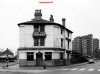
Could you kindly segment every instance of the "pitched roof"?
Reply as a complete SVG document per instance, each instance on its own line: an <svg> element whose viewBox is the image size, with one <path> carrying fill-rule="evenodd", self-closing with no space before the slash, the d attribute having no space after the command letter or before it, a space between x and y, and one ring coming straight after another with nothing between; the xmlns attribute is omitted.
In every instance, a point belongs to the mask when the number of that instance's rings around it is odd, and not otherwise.
<svg viewBox="0 0 100 74"><path fill-rule="evenodd" d="M18 26L23 25L38 25L36 24L43 25L57 25L61 27L66 29L68 31L72 33L73 33L73 32L62 25L58 23L55 23L55 22L42 19L39 20L33 19L31 21L23 22L24 23L19 23Z"/></svg>
<svg viewBox="0 0 100 74"><path fill-rule="evenodd" d="M18 26L22 25L23 24L27 25L26 24L28 25L29 23L29 25L34 24L34 25L37 24L42 24L40 23L46 24L50 24L48 23L53 24L54 24L54 23L54 22L42 19L39 20L33 19L31 21L27 21L22 23L19 23ZM55 24L59 24L57 23L55 23Z"/></svg>
<svg viewBox="0 0 100 74"><path fill-rule="evenodd" d="M6 50L0 54L0 56L4 55L8 55L6 54L11 55L15 55L8 49Z"/></svg>

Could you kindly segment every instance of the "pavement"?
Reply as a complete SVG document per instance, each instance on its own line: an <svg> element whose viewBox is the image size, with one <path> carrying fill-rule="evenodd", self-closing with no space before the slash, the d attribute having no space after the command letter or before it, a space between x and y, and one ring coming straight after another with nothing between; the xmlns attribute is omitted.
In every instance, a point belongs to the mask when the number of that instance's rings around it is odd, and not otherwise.
<svg viewBox="0 0 100 74"><path fill-rule="evenodd" d="M15 70L51 70L58 69L62 68L60 69L65 68L69 68L77 66L84 65L88 63L89 62L83 62L85 63L73 64L65 66L60 66L50 67L46 67L46 69L43 68L45 67L19 67L19 64L14 65L12 66L7 67L9 68L5 67L6 69Z"/></svg>
<svg viewBox="0 0 100 74"><path fill-rule="evenodd" d="M46 72L54 70L64 69L68 68L72 68L78 66L84 65L88 63L86 61L85 63L73 64L66 66L62 66L50 67L46 67L46 69L45 69L42 67L19 67L19 64L14 65L12 66L6 67L2 67L1 66L0 71L13 72L22 72L33 73Z"/></svg>

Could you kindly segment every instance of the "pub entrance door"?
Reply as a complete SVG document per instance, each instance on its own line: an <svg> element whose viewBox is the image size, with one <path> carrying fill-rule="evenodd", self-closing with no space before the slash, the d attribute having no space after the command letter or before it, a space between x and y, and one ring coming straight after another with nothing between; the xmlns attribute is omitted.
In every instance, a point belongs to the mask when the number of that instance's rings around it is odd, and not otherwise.
<svg viewBox="0 0 100 74"><path fill-rule="evenodd" d="M43 66L43 54L41 52L37 52L39 53L36 53L36 66Z"/></svg>

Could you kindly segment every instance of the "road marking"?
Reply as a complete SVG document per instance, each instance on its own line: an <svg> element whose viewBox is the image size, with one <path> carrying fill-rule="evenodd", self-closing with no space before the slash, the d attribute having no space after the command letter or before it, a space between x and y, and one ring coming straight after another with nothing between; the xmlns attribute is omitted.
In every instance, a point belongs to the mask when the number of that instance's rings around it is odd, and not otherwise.
<svg viewBox="0 0 100 74"><path fill-rule="evenodd" d="M93 71L95 69L90 69L87 71Z"/></svg>
<svg viewBox="0 0 100 74"><path fill-rule="evenodd" d="M73 71L79 69L77 68L72 68L74 69L69 69Z"/></svg>
<svg viewBox="0 0 100 74"><path fill-rule="evenodd" d="M64 70L68 70L68 68L66 69L61 69Z"/></svg>
<svg viewBox="0 0 100 74"><path fill-rule="evenodd" d="M100 69L96 70L99 71L100 71Z"/></svg>
<svg viewBox="0 0 100 74"><path fill-rule="evenodd" d="M0 71L5 72L23 72L34 73L45 72L49 70L11 70L7 69L3 69L1 70Z"/></svg>
<svg viewBox="0 0 100 74"><path fill-rule="evenodd" d="M81 68L83 69L79 69L79 71L83 71L87 69L85 68Z"/></svg>

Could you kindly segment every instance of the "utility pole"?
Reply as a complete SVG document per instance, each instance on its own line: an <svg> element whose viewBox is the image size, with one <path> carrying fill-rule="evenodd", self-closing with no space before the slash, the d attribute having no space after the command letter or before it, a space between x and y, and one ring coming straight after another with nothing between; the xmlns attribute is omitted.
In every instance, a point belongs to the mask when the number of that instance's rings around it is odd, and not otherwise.
<svg viewBox="0 0 100 74"><path fill-rule="evenodd" d="M6 60L7 64L7 68L8 66L8 51L7 53L7 62ZM8 48L6 49L8 50Z"/></svg>

